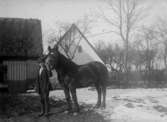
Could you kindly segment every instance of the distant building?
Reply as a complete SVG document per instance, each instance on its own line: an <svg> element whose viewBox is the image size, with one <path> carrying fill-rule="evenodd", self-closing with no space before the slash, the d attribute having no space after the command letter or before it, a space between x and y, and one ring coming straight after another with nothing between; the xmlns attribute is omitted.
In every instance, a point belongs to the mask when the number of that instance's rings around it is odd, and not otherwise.
<svg viewBox="0 0 167 122"><path fill-rule="evenodd" d="M104 63L101 59L96 52L96 51L89 41L88 40L75 24L73 24L69 30L63 35L59 43L60 45L60 50L63 54L69 58L70 58L76 63L81 65L82 64L89 63L87 62L94 61L98 61L102 63Z"/></svg>
<svg viewBox="0 0 167 122"><path fill-rule="evenodd" d="M6 67L7 71L3 73L3 77L4 81L8 86L9 87L9 91L14 92L23 92L26 90L30 83L36 79L38 68L38 66L36 62L37 58L43 54L42 42L41 21L37 19L32 19L12 18L0 18L0 65L2 65Z"/></svg>

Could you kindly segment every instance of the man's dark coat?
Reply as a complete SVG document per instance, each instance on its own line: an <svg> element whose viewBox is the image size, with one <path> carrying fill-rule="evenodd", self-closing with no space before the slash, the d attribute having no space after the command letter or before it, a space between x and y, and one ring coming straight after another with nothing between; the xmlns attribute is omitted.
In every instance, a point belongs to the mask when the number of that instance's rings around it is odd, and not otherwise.
<svg viewBox="0 0 167 122"><path fill-rule="evenodd" d="M46 68L47 67L44 67L40 75L38 71L37 85L37 91L40 95L44 94L48 94L51 87L51 85L49 81L49 74Z"/></svg>

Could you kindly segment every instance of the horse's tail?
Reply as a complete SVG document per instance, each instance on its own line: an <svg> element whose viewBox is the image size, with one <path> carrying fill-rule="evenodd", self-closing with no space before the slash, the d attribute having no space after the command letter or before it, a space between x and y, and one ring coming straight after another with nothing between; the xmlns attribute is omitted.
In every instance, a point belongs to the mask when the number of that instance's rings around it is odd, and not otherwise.
<svg viewBox="0 0 167 122"><path fill-rule="evenodd" d="M108 86L110 82L109 77L109 73L107 69L106 72L104 76L104 85L107 87Z"/></svg>
<svg viewBox="0 0 167 122"><path fill-rule="evenodd" d="M104 64L102 69L101 67L101 78L102 84L105 88L106 87L109 85L109 73L106 66Z"/></svg>

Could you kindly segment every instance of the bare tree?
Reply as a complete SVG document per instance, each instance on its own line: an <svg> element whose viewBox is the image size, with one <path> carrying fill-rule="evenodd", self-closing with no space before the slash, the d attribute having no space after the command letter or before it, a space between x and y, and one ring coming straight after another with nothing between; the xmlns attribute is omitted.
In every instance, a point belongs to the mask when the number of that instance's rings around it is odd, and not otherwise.
<svg viewBox="0 0 167 122"><path fill-rule="evenodd" d="M161 54L162 54L163 59L165 68L167 69L167 24L166 19L159 18L157 23L159 23L155 26L157 26L156 33L156 38L159 42L159 44L161 44L163 48L161 49L163 49Z"/></svg>
<svg viewBox="0 0 167 122"><path fill-rule="evenodd" d="M76 53L78 49L79 44L80 40L81 42L82 36L76 32L77 29L75 25L76 25L80 28L83 34L86 34L91 32L89 31L91 27L92 26L90 26L93 21L94 20L90 19L86 14L84 17L76 22L74 26L74 24L68 23L58 23L59 27L57 31L53 31L50 36L49 41L48 41L50 45L53 45L60 41L59 45L67 57L72 60L75 56Z"/></svg>
<svg viewBox="0 0 167 122"><path fill-rule="evenodd" d="M47 42L48 40L49 45L53 45L59 41L61 37L65 34L66 31L68 31L71 25L70 23L58 22L55 23L56 26L54 27L57 29L52 29L48 30L50 31L48 35Z"/></svg>
<svg viewBox="0 0 167 122"><path fill-rule="evenodd" d="M137 37L136 40L135 39L132 45L133 49L133 55L134 53L133 59L133 63L135 66L137 72L142 72L140 71L145 70L143 68L145 64L145 53L146 47L144 43L144 39L140 37L142 36L141 35L139 36L135 36Z"/></svg>
<svg viewBox="0 0 167 122"><path fill-rule="evenodd" d="M139 2L136 1L138 0L111 0L113 1L109 1L108 4L110 7L111 12L112 16L111 17L107 16L106 16L104 11L102 11L102 16L108 23L114 27L114 28L113 32L117 34L120 37L124 44L125 49L124 66L125 69L124 69L127 74L126 80L128 80L129 65L128 62L128 56L129 42L132 37L133 31L134 33L134 29L137 25L139 21L140 18L141 20L142 11L140 5L139 7Z"/></svg>
<svg viewBox="0 0 167 122"><path fill-rule="evenodd" d="M123 57L124 53L123 55L124 50L116 44L115 46L111 45L112 44L106 45L104 45L100 40L96 45L95 47L97 51L97 52L101 58L104 62L105 64L109 64L108 65L112 71L121 72L123 71L123 67L124 67L123 63L123 59L124 55Z"/></svg>
<svg viewBox="0 0 167 122"><path fill-rule="evenodd" d="M159 43L156 38L156 34L154 30L154 27L143 27L142 31L141 29L140 40L137 41L140 42L136 44L138 44L138 50L139 48L140 47L139 53L142 54L140 58L142 59L141 62L142 60L143 68L144 68L143 71L145 71L146 80L151 81L151 78L153 74L152 74L156 67L155 66L158 50L158 46L157 44ZM136 46L137 48L137 45Z"/></svg>

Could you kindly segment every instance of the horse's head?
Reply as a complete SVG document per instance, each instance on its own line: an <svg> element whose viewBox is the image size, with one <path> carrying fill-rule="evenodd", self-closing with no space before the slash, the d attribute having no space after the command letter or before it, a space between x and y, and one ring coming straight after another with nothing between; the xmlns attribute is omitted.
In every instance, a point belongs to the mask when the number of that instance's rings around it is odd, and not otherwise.
<svg viewBox="0 0 167 122"><path fill-rule="evenodd" d="M49 46L48 49L49 52L45 61L46 65L48 70L52 70L56 68L57 67L59 54L58 47L54 47L52 50Z"/></svg>

